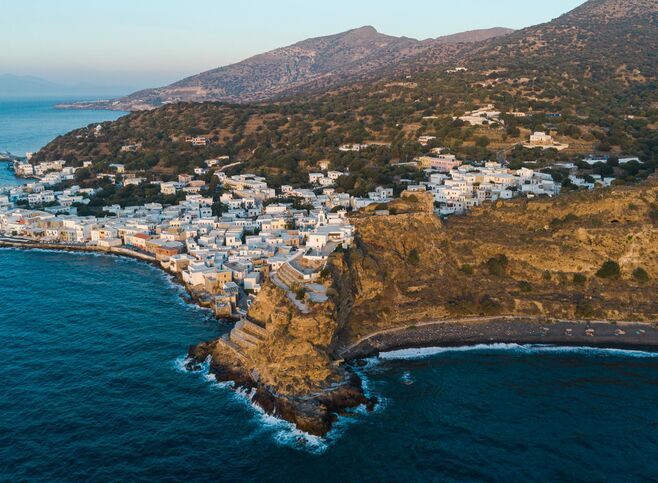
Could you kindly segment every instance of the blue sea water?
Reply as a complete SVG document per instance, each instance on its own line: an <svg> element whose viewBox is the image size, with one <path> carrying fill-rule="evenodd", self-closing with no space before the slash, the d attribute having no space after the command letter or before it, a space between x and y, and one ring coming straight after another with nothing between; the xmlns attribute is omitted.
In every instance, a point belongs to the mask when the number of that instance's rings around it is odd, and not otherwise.
<svg viewBox="0 0 658 483"><path fill-rule="evenodd" d="M114 120L127 113L114 111L94 110L67 110L55 109L55 104L77 100L89 100L77 98L35 99L0 98L0 152L9 152L15 155L24 156L26 152L35 152L57 136L92 123ZM27 180L15 178L9 169L9 163L0 161L0 187L22 184Z"/></svg>
<svg viewBox="0 0 658 483"><path fill-rule="evenodd" d="M136 480L369 481L636 481L658 479L658 409L658 357L651 353L581 349L533 348L510 346L394 353L361 369L369 390L383 400L375 412L342 418L337 428L327 439L303 438L289 425L266 416L251 406L248 398L212 381L204 372L188 373L180 365L188 345L218 336L227 330L204 311L182 302L179 289L159 270L143 263L109 256L0 249L0 361L0 480Z"/></svg>
<svg viewBox="0 0 658 483"><path fill-rule="evenodd" d="M249 398L213 381L206 372L186 373L182 363L189 345L221 335L229 329L204 311L183 302L180 289L161 271L140 262L110 256L0 249L0 481L125 481L129 480L170 481L244 480L261 481L658 481L658 354L641 352L507 346L405 351L387 354L360 369L369 392L382 400L373 414L362 411L341 419L336 429L325 439L306 437L288 424L263 414L251 405ZM0 142L0 150L34 150L47 139L16 149ZM27 138L44 138L37 124L29 123Z"/></svg>
<svg viewBox="0 0 658 483"><path fill-rule="evenodd" d="M92 123L113 120L125 114L121 112L97 110L63 110L55 109L54 106L59 103L77 100L88 100L76 98L34 99L0 98L0 152L8 151L13 154L23 156L27 151L32 152L39 149L57 136Z"/></svg>

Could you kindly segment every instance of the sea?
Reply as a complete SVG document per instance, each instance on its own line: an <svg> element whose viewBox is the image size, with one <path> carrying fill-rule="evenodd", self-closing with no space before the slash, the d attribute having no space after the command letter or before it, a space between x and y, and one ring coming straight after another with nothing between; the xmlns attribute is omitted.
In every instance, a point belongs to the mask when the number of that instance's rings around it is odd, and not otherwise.
<svg viewBox="0 0 658 483"><path fill-rule="evenodd" d="M61 110L54 107L57 103L64 103L79 100L94 100L94 97L74 98L63 97L50 99L40 98L0 98L0 153L8 152L17 156L23 156L28 152L35 152L57 136L92 123L114 120L127 113L115 111L91 110ZM26 181L17 179L8 171L9 163L0 161L0 187L24 183Z"/></svg>
<svg viewBox="0 0 658 483"><path fill-rule="evenodd" d="M145 263L113 256L36 250L0 249L0 442L0 481L463 481L658 481L658 353L635 351L505 345L407 350L383 354L357 369L368 392L380 401L373 413L361 410L340 418L336 427L325 439L304 435L288 423L266 415L251 403L250 395L214 381L205 371L187 372L183 365L189 345L225 334L231 327L184 300L182 290L165 273ZM100 120L89 113L82 123ZM42 140L20 148L37 149ZM39 129L37 121L23 129Z"/></svg>

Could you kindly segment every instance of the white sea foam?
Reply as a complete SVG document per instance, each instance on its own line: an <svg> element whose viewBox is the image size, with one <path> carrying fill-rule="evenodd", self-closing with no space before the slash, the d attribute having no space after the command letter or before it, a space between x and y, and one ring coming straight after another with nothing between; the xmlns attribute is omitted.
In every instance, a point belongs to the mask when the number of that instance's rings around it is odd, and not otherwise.
<svg viewBox="0 0 658 483"><path fill-rule="evenodd" d="M234 397L238 402L247 406L253 413L256 416L259 427L258 434L266 433L279 445L315 454L321 454L325 452L329 445L331 440L328 435L324 438L309 434L300 430L292 423L267 413L253 401L256 391L255 389L249 390L243 388L239 388L233 391ZM336 435L333 431L330 434Z"/></svg>
<svg viewBox="0 0 658 483"><path fill-rule="evenodd" d="M257 418L260 428L271 436L277 444L316 454L321 454L327 449L329 442L340 434L334 430L330 433L331 437L323 438L306 433L298 429L294 424L267 413L253 401L256 389L234 388L234 381L218 382L214 374L209 373L210 357L200 365L199 370L189 371L186 366L190 359L186 354L175 359L172 364L175 370L182 373L201 375L204 381L210 384L211 389L231 389L231 393L235 400L247 406Z"/></svg>
<svg viewBox="0 0 658 483"><path fill-rule="evenodd" d="M177 358L173 361L173 365L174 369L178 372L185 373L191 372L186 368L186 364L190 361L189 356L185 355Z"/></svg>
<svg viewBox="0 0 658 483"><path fill-rule="evenodd" d="M426 358L446 353L457 352L504 351L532 354L539 353L575 353L590 356L603 357L613 355L618 356L642 358L658 358L658 352L650 352L638 350L587 347L579 346L526 345L514 344L497 343L495 344L480 344L469 346L416 348L399 350L379 353L379 358L385 360L409 360Z"/></svg>
<svg viewBox="0 0 658 483"><path fill-rule="evenodd" d="M414 380L409 371L405 371L400 378L400 381L405 384L410 385L414 383Z"/></svg>

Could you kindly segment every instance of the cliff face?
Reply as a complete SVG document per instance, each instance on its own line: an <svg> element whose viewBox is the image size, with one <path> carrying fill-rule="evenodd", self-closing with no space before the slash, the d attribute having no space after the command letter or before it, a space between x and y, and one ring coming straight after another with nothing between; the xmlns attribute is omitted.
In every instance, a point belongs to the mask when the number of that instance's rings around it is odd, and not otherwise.
<svg viewBox="0 0 658 483"><path fill-rule="evenodd" d="M499 315L525 315L573 319L658 320L658 302L655 298L658 271L657 184L655 180L640 187L621 187L589 193L573 193L554 199L508 201L477 209L467 216L449 218L444 224L430 214L399 215L386 217L364 216L355 219L358 241L346 257L347 275L353 288L354 302L341 329L341 340L347 343L372 332L411 323L446 318ZM618 263L621 273L610 278L595 275L608 260ZM638 268L648 273L651 280L642 283Z"/></svg>
<svg viewBox="0 0 658 483"><path fill-rule="evenodd" d="M230 338L197 347L192 353L199 360L211 354L215 373L222 379L237 380L240 385L256 388L256 400L268 410L298 424L301 428L321 435L329 429L335 412L361 404L371 404L362 394L359 380L339 362L348 349L365 337L383 331L414 327L434 321L457 321L463 326L474 317L521 317L538 320L548 319L658 321L658 187L655 179L640 186L612 188L595 192L567 194L555 199L504 201L475 210L468 216L450 218L444 223L432 214L431 194L415 193L389 204L390 215L365 211L353 216L357 234L353 248L332 254L318 282L326 291L327 299L316 304L306 298L301 302L276 279L265 287L248 313L248 320L237 325ZM607 260L617 264L619 270L600 271Z"/></svg>

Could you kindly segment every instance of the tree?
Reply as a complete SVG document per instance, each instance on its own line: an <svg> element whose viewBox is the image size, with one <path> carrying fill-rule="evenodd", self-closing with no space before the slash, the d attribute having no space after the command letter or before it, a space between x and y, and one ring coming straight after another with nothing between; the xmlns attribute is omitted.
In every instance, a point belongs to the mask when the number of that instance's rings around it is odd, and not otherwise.
<svg viewBox="0 0 658 483"><path fill-rule="evenodd" d="M503 254L501 254L496 256L489 259L485 264L485 266L491 275L501 277L506 274L507 267L509 263L508 258Z"/></svg>
<svg viewBox="0 0 658 483"><path fill-rule="evenodd" d="M89 179L93 177L91 170L88 168L84 167L76 170L75 175L75 177L76 181L80 182Z"/></svg>
<svg viewBox="0 0 658 483"><path fill-rule="evenodd" d="M619 278L620 274L620 268L619 264L613 261L609 260L604 262L600 269L596 272L596 276L600 278L607 279L615 279Z"/></svg>
<svg viewBox="0 0 658 483"><path fill-rule="evenodd" d="M641 283L645 283L649 281L649 276L647 272L641 267L637 267L633 272L633 277L637 282Z"/></svg>
<svg viewBox="0 0 658 483"><path fill-rule="evenodd" d="M586 280L586 276L584 274L580 273L575 273L573 276L573 283L578 285L582 285L585 284Z"/></svg>
<svg viewBox="0 0 658 483"><path fill-rule="evenodd" d="M477 137L475 141L477 146L483 148L487 147L490 143L490 141L488 137L484 136L479 136L481 137Z"/></svg>

